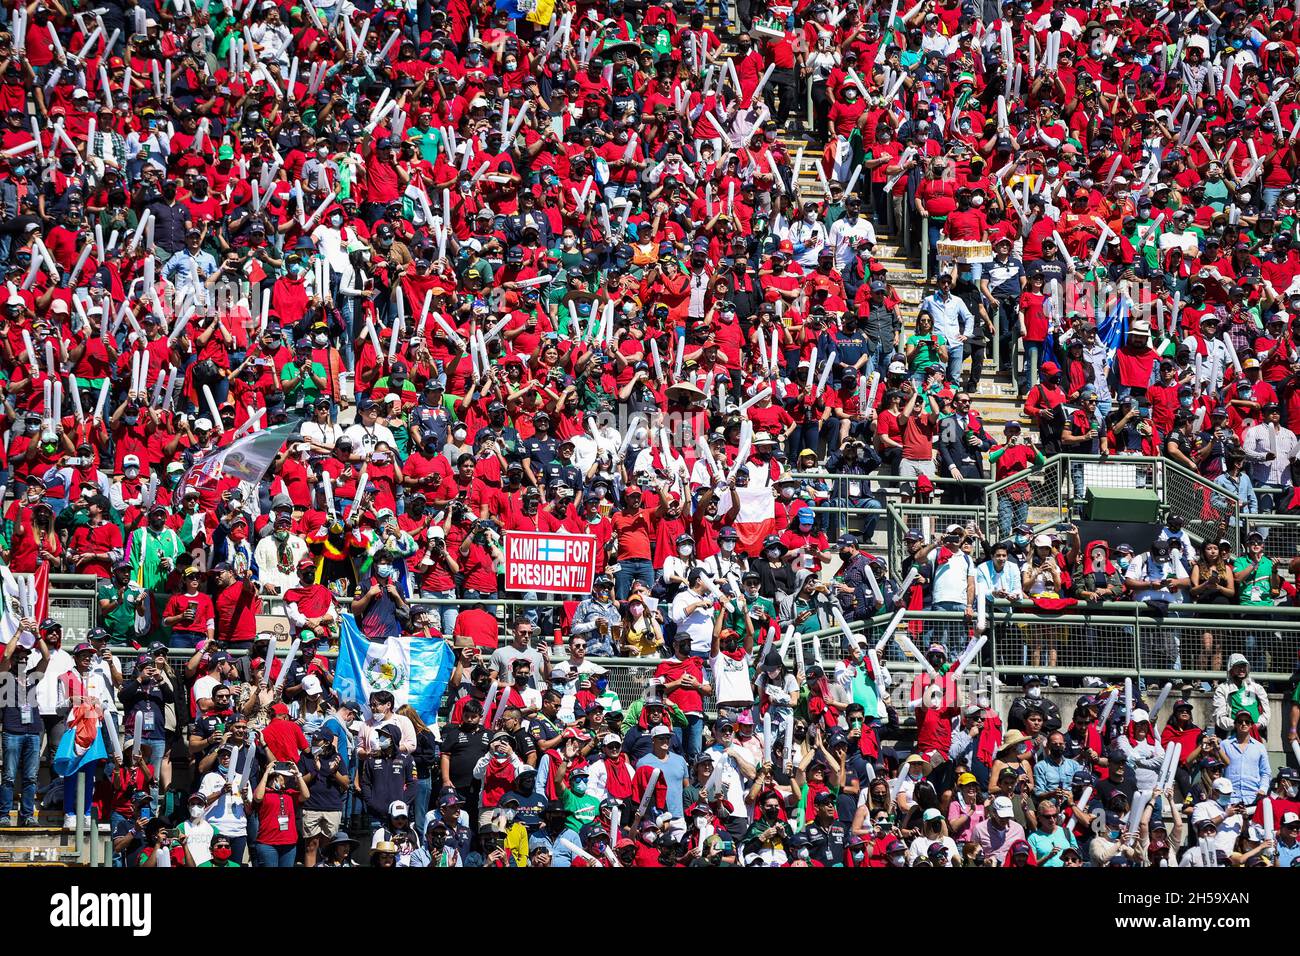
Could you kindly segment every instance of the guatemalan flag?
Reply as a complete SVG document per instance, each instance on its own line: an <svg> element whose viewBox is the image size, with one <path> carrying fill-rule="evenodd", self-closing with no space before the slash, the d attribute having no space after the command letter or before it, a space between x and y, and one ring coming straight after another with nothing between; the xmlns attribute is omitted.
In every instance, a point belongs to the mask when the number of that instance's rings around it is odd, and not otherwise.
<svg viewBox="0 0 1300 956"><path fill-rule="evenodd" d="M426 723L436 723L438 713L454 664L454 654L448 642L437 638L391 636L381 641L370 641L358 628L352 614L341 614L340 642L334 687L341 697L356 699L369 717L368 701L371 694L378 691L388 691L394 695L395 709L409 703Z"/></svg>

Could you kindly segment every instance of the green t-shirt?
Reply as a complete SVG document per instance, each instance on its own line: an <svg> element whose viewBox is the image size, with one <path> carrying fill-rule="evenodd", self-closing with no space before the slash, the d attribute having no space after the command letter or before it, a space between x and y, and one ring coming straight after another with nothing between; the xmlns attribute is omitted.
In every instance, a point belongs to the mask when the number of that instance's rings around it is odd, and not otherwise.
<svg viewBox="0 0 1300 956"><path fill-rule="evenodd" d="M577 832L585 824L593 822L599 813L600 800L589 793L580 796L570 789L566 789L561 792L559 800L567 814L566 823L566 828Z"/></svg>
<svg viewBox="0 0 1300 956"><path fill-rule="evenodd" d="M1253 574L1241 580L1239 604L1245 606L1273 606L1275 602L1271 595L1271 583L1274 567L1271 557L1262 556ZM1250 568L1251 563L1247 556L1237 557L1234 563L1234 574Z"/></svg>
<svg viewBox="0 0 1300 956"><path fill-rule="evenodd" d="M328 372L322 363L313 361L304 373L300 382L292 388L286 388L284 394L286 407L299 408L312 405L321 396L321 391L315 380L310 376L315 375L328 381ZM283 367L280 378L282 383L288 382L300 375L298 363L290 362Z"/></svg>
<svg viewBox="0 0 1300 956"><path fill-rule="evenodd" d="M106 615L102 615L102 625L110 634L110 643L114 645L126 644L132 640L135 635L135 629L137 609L148 593L132 582L128 583L122 596L124 600ZM118 589L109 579L98 585L97 600L118 600Z"/></svg>
<svg viewBox="0 0 1300 956"><path fill-rule="evenodd" d="M905 347L918 346L910 362L910 371L916 371L925 368L933 364L940 364L938 349L939 346L947 347L947 340L940 334L936 332L933 334L935 342L930 342L930 336L911 335L906 339Z"/></svg>

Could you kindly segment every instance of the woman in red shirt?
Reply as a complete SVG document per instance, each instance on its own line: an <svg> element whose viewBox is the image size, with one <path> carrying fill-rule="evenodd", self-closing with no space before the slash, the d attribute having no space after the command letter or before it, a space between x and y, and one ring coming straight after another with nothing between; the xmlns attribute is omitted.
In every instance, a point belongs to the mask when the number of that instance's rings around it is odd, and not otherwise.
<svg viewBox="0 0 1300 956"><path fill-rule="evenodd" d="M293 868L296 859L298 803L310 797L308 786L295 765L277 762L267 766L253 794L253 801L257 808L259 823L258 833L253 849L257 864L266 867Z"/></svg>
<svg viewBox="0 0 1300 956"><path fill-rule="evenodd" d="M215 626L214 604L208 594L200 592L201 577L198 568L190 567L183 572L185 593L172 595L163 610L163 624L172 629L171 646L176 647L197 647L201 640L213 637Z"/></svg>

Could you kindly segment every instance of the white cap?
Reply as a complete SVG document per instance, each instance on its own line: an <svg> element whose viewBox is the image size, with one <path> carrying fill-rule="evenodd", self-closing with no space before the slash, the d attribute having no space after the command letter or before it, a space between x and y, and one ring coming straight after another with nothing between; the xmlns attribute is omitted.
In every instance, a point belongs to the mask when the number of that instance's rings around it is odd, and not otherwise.
<svg viewBox="0 0 1300 956"><path fill-rule="evenodd" d="M315 675L307 675L302 681L302 689L304 693L310 696L315 696L321 694L323 689L320 679Z"/></svg>
<svg viewBox="0 0 1300 956"><path fill-rule="evenodd" d="M617 734L609 733L602 738L602 746L606 746L612 744L621 744L622 740Z"/></svg>
<svg viewBox="0 0 1300 956"><path fill-rule="evenodd" d="M1033 540L1033 547L1052 547L1052 539L1048 534L1042 533L1035 536Z"/></svg>
<svg viewBox="0 0 1300 956"><path fill-rule="evenodd" d="M69 304L64 300L60 299L56 299L51 303L50 308L51 312L66 314L69 312Z"/></svg>
<svg viewBox="0 0 1300 956"><path fill-rule="evenodd" d="M1010 819L1013 815L1013 808L1010 799L1001 795L993 800L993 809L995 814L999 817L1005 819Z"/></svg>
<svg viewBox="0 0 1300 956"><path fill-rule="evenodd" d="M135 455L126 455L123 459L123 468L134 466L138 468L140 465L140 459Z"/></svg>
<svg viewBox="0 0 1300 956"><path fill-rule="evenodd" d="M1300 814L1293 812L1287 812L1282 817L1280 823L1283 825L1300 824Z"/></svg>
<svg viewBox="0 0 1300 956"><path fill-rule="evenodd" d="M1213 782L1213 788L1216 793L1227 795L1233 793L1233 786L1230 780L1226 777L1221 776Z"/></svg>
<svg viewBox="0 0 1300 956"><path fill-rule="evenodd" d="M431 528L428 535L430 540L437 538L441 539L445 539L445 530L439 525L438 525Z"/></svg>
<svg viewBox="0 0 1300 956"><path fill-rule="evenodd" d="M207 430L212 429L213 425L210 419L206 417L200 417L194 421L194 426L196 430Z"/></svg>
<svg viewBox="0 0 1300 956"><path fill-rule="evenodd" d="M409 816L409 809L406 803L400 800L394 800L389 804L388 812L390 817L399 816Z"/></svg>
<svg viewBox="0 0 1300 956"><path fill-rule="evenodd" d="M1131 718L1133 723L1138 723L1147 722L1150 720L1149 713L1141 708L1138 708L1133 711Z"/></svg>
<svg viewBox="0 0 1300 956"><path fill-rule="evenodd" d="M12 294L6 300L6 305L16 305L21 306L25 305L25 300L20 295Z"/></svg>
<svg viewBox="0 0 1300 956"><path fill-rule="evenodd" d="M671 736L672 730L668 727L662 724L654 726L650 733L651 739L663 736Z"/></svg>

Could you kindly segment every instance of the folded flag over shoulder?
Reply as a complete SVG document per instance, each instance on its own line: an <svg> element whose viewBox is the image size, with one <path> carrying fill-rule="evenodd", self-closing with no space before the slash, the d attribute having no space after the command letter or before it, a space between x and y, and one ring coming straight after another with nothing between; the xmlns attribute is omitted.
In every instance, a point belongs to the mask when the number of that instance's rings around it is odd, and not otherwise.
<svg viewBox="0 0 1300 956"><path fill-rule="evenodd" d="M731 510L733 492L739 499L739 509L733 524L739 538L737 549L754 557L761 552L763 540L769 535L779 532L775 516L775 501L770 487L745 487L725 491L719 498L718 513L725 514Z"/></svg>
<svg viewBox="0 0 1300 956"><path fill-rule="evenodd" d="M426 723L434 723L454 665L454 656L448 642L435 638L416 638L393 636L381 641L371 641L360 631L352 614L342 614L339 627L340 642L334 687L341 697L356 699L367 713L370 694L385 690L393 694L396 708L409 703Z"/></svg>
<svg viewBox="0 0 1300 956"><path fill-rule="evenodd" d="M99 706L94 702L78 704L70 710L67 721L68 730L63 736L53 761L53 771L60 776L68 776L74 774L83 767L94 761L107 759L108 755L101 730L102 717ZM91 800L88 793L87 801Z"/></svg>

